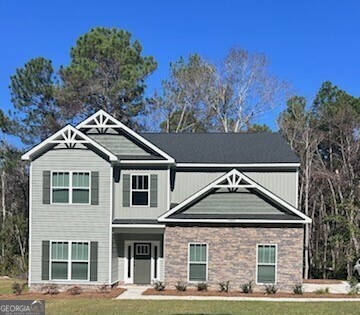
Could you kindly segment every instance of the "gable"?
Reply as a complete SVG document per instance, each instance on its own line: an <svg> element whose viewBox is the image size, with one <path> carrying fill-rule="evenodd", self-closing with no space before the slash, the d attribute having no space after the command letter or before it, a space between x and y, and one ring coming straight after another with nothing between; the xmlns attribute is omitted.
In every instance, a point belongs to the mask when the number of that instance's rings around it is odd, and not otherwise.
<svg viewBox="0 0 360 315"><path fill-rule="evenodd" d="M252 180L242 173L235 169L233 169L196 193L164 214L159 218L159 222L196 222L247 223L310 223L311 219L295 208Z"/></svg>
<svg viewBox="0 0 360 315"><path fill-rule="evenodd" d="M174 159L152 143L101 109L75 127L101 143L117 156L118 156L119 160L158 160L170 163L174 163Z"/></svg>

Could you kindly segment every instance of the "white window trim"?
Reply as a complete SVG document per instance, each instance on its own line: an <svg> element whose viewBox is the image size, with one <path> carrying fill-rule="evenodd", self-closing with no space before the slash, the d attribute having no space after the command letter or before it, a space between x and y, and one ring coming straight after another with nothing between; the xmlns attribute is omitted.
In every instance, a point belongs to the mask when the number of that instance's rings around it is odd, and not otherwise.
<svg viewBox="0 0 360 315"><path fill-rule="evenodd" d="M52 240L50 241L49 258L49 277L50 281L54 281L59 282L63 281L66 282L86 282L90 281L90 249L91 251L90 245L90 241L68 240ZM87 262L88 264L88 272L87 279L71 279L71 270L72 262ZM72 243L87 243L88 245L88 260L72 260L71 257ZM64 243L68 243L68 260L52 259L52 243L57 243L59 242ZM67 279L52 279L52 272L51 274L52 268L52 262L65 262L68 264L67 269Z"/></svg>
<svg viewBox="0 0 360 315"><path fill-rule="evenodd" d="M135 243L151 243L151 275L150 282L152 283L161 279L160 274L160 254L161 250L160 245L160 241L139 240L127 241L125 239L124 244L124 284L134 284L134 263ZM155 270L155 264L154 249L156 245L158 248L158 254L156 268L157 266L157 277L154 276ZM128 277L128 270L129 258L130 260L130 264L131 268L130 273L130 277ZM131 257L128 257L128 246L132 247L131 248Z"/></svg>
<svg viewBox="0 0 360 315"><path fill-rule="evenodd" d="M150 184L151 186L150 179L150 174L137 174L132 173L131 175L130 173L130 207L138 208L145 207L150 207ZM133 205L132 195L133 191L136 192L147 192L148 194L148 204L146 205ZM133 189L132 187L133 177L136 176L147 176L148 178L148 189Z"/></svg>
<svg viewBox="0 0 360 315"><path fill-rule="evenodd" d="M187 277L188 283L198 283L207 282L208 280L208 270L209 252L209 247L208 243L202 242L192 242L188 243L188 253L187 268L187 272L188 276ZM190 280L190 263L193 264L199 264L203 265L205 263L203 262L190 262L190 246L193 245L206 245L206 263L205 261L206 269L206 280L202 281L196 281Z"/></svg>
<svg viewBox="0 0 360 315"><path fill-rule="evenodd" d="M51 170L50 185L50 204L53 205L91 205L91 171L85 170L53 170L52 172ZM65 188L69 189L69 199L67 203L61 203L53 202L53 189L57 189L55 188ZM73 203L72 201L73 193L73 189L89 189L89 199L88 203ZM69 173L69 187L53 187L53 173ZM88 173L89 175L89 187L73 187L73 173Z"/></svg>
<svg viewBox="0 0 360 315"><path fill-rule="evenodd" d="M255 283L258 285L276 285L277 283L277 262L278 248L277 244L272 244L258 243L260 244L256 244L256 256L255 275ZM258 282L258 266L260 265L266 265L275 266L275 282L273 283L266 283ZM275 263L258 263L258 250L259 246L274 246L275 248Z"/></svg>

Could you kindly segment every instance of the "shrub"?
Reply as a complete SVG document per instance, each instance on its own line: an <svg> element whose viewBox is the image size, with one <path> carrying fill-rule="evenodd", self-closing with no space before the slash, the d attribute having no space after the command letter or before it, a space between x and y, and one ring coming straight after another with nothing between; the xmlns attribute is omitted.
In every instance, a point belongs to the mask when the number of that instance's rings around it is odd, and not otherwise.
<svg viewBox="0 0 360 315"><path fill-rule="evenodd" d="M158 281L154 282L154 289L157 291L161 291L165 290L165 284L161 281Z"/></svg>
<svg viewBox="0 0 360 315"><path fill-rule="evenodd" d="M46 285L42 287L43 294L45 295L49 294L50 295L54 295L59 293L59 290L57 285L55 284L48 284L50 285Z"/></svg>
<svg viewBox="0 0 360 315"><path fill-rule="evenodd" d="M277 289L276 285L266 285L265 288L265 292L268 294L276 294L277 290L278 292L278 287Z"/></svg>
<svg viewBox="0 0 360 315"><path fill-rule="evenodd" d="M243 293L252 293L253 291L253 281L249 281L251 282L246 283L241 286L241 289Z"/></svg>
<svg viewBox="0 0 360 315"><path fill-rule="evenodd" d="M323 294L329 294L329 288L327 287L325 288L321 288L316 290L315 293L320 295Z"/></svg>
<svg viewBox="0 0 360 315"><path fill-rule="evenodd" d="M351 295L359 294L360 290L360 287L358 285L359 283L357 278L355 277L353 277L349 279L348 283L349 287L348 294Z"/></svg>
<svg viewBox="0 0 360 315"><path fill-rule="evenodd" d="M187 283L182 281L178 281L176 285L175 284L175 288L177 289L177 291L183 292L187 290Z"/></svg>
<svg viewBox="0 0 360 315"><path fill-rule="evenodd" d="M110 286L109 285L104 283L104 284L98 286L98 288L99 292L104 293L108 293L112 290L110 290Z"/></svg>
<svg viewBox="0 0 360 315"><path fill-rule="evenodd" d="M79 295L83 292L82 291L81 287L74 285L76 286L73 286L67 290L71 295Z"/></svg>
<svg viewBox="0 0 360 315"><path fill-rule="evenodd" d="M198 282L196 286L198 291L207 291L208 289L208 284L205 282L200 282L199 284Z"/></svg>
<svg viewBox="0 0 360 315"><path fill-rule="evenodd" d="M296 284L293 287L293 292L296 294L302 295L305 291L302 284L300 283Z"/></svg>
<svg viewBox="0 0 360 315"><path fill-rule="evenodd" d="M219 283L220 289L221 292L225 292L228 293L229 291L229 285L230 281L225 281L227 282L223 282Z"/></svg>
<svg viewBox="0 0 360 315"><path fill-rule="evenodd" d="M15 282L12 285L12 290L15 295L21 295L21 294L23 291L26 285L25 283L19 284L21 283Z"/></svg>

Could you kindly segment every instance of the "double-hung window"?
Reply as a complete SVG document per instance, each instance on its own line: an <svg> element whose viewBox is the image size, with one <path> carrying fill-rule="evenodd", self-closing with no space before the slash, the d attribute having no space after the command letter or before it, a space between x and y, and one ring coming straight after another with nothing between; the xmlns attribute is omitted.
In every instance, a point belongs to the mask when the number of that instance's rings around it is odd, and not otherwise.
<svg viewBox="0 0 360 315"><path fill-rule="evenodd" d="M88 204L90 201L90 172L72 172L52 172L52 177L51 181L52 185L52 203L79 204Z"/></svg>
<svg viewBox="0 0 360 315"><path fill-rule="evenodd" d="M131 175L131 194L130 192L131 200L131 206L149 206L150 194L149 179L150 175Z"/></svg>
<svg viewBox="0 0 360 315"><path fill-rule="evenodd" d="M207 244L190 243L189 246L188 260L189 264L188 269L188 277L190 282L198 282L207 281L207 277L208 251Z"/></svg>
<svg viewBox="0 0 360 315"><path fill-rule="evenodd" d="M264 284L276 284L276 275L277 253L277 245L257 245L257 283Z"/></svg>
<svg viewBox="0 0 360 315"><path fill-rule="evenodd" d="M51 276L51 280L89 280L89 242L64 242L52 241L51 244L51 258L50 262Z"/></svg>

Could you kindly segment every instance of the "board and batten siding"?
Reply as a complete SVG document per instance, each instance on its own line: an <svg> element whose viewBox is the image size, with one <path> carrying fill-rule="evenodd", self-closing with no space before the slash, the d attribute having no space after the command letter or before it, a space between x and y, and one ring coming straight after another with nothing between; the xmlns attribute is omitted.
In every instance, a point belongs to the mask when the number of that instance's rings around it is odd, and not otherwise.
<svg viewBox="0 0 360 315"><path fill-rule="evenodd" d="M240 169L238 170L242 172L247 176L273 193L286 201L291 205L296 206L297 196L298 193L297 188L297 178L298 174L296 170L290 171L283 171L279 170L273 171L243 171ZM175 177L174 187L171 193L171 203L180 203L192 195L220 177L230 170L220 172L214 171L185 171L177 170Z"/></svg>
<svg viewBox="0 0 360 315"><path fill-rule="evenodd" d="M168 179L169 175L169 169L131 168L121 168L115 167L114 172L115 172L114 191L114 219L156 219L168 209L168 196L170 184ZM123 180L124 174L128 174L157 175L157 207L140 207L142 206L130 207L123 207Z"/></svg>
<svg viewBox="0 0 360 315"><path fill-rule="evenodd" d="M98 266L97 281L85 282L91 284L101 284L109 282L109 251L111 250L109 242L110 224L110 175L111 167L109 163L94 152L88 149L60 149L50 150L32 162L32 202L31 235L31 284L49 282L41 280L41 245L43 240L80 241L94 241L98 242ZM95 171L99 173L99 205L43 204L43 171ZM61 281L57 280L56 283L71 283L71 281Z"/></svg>

